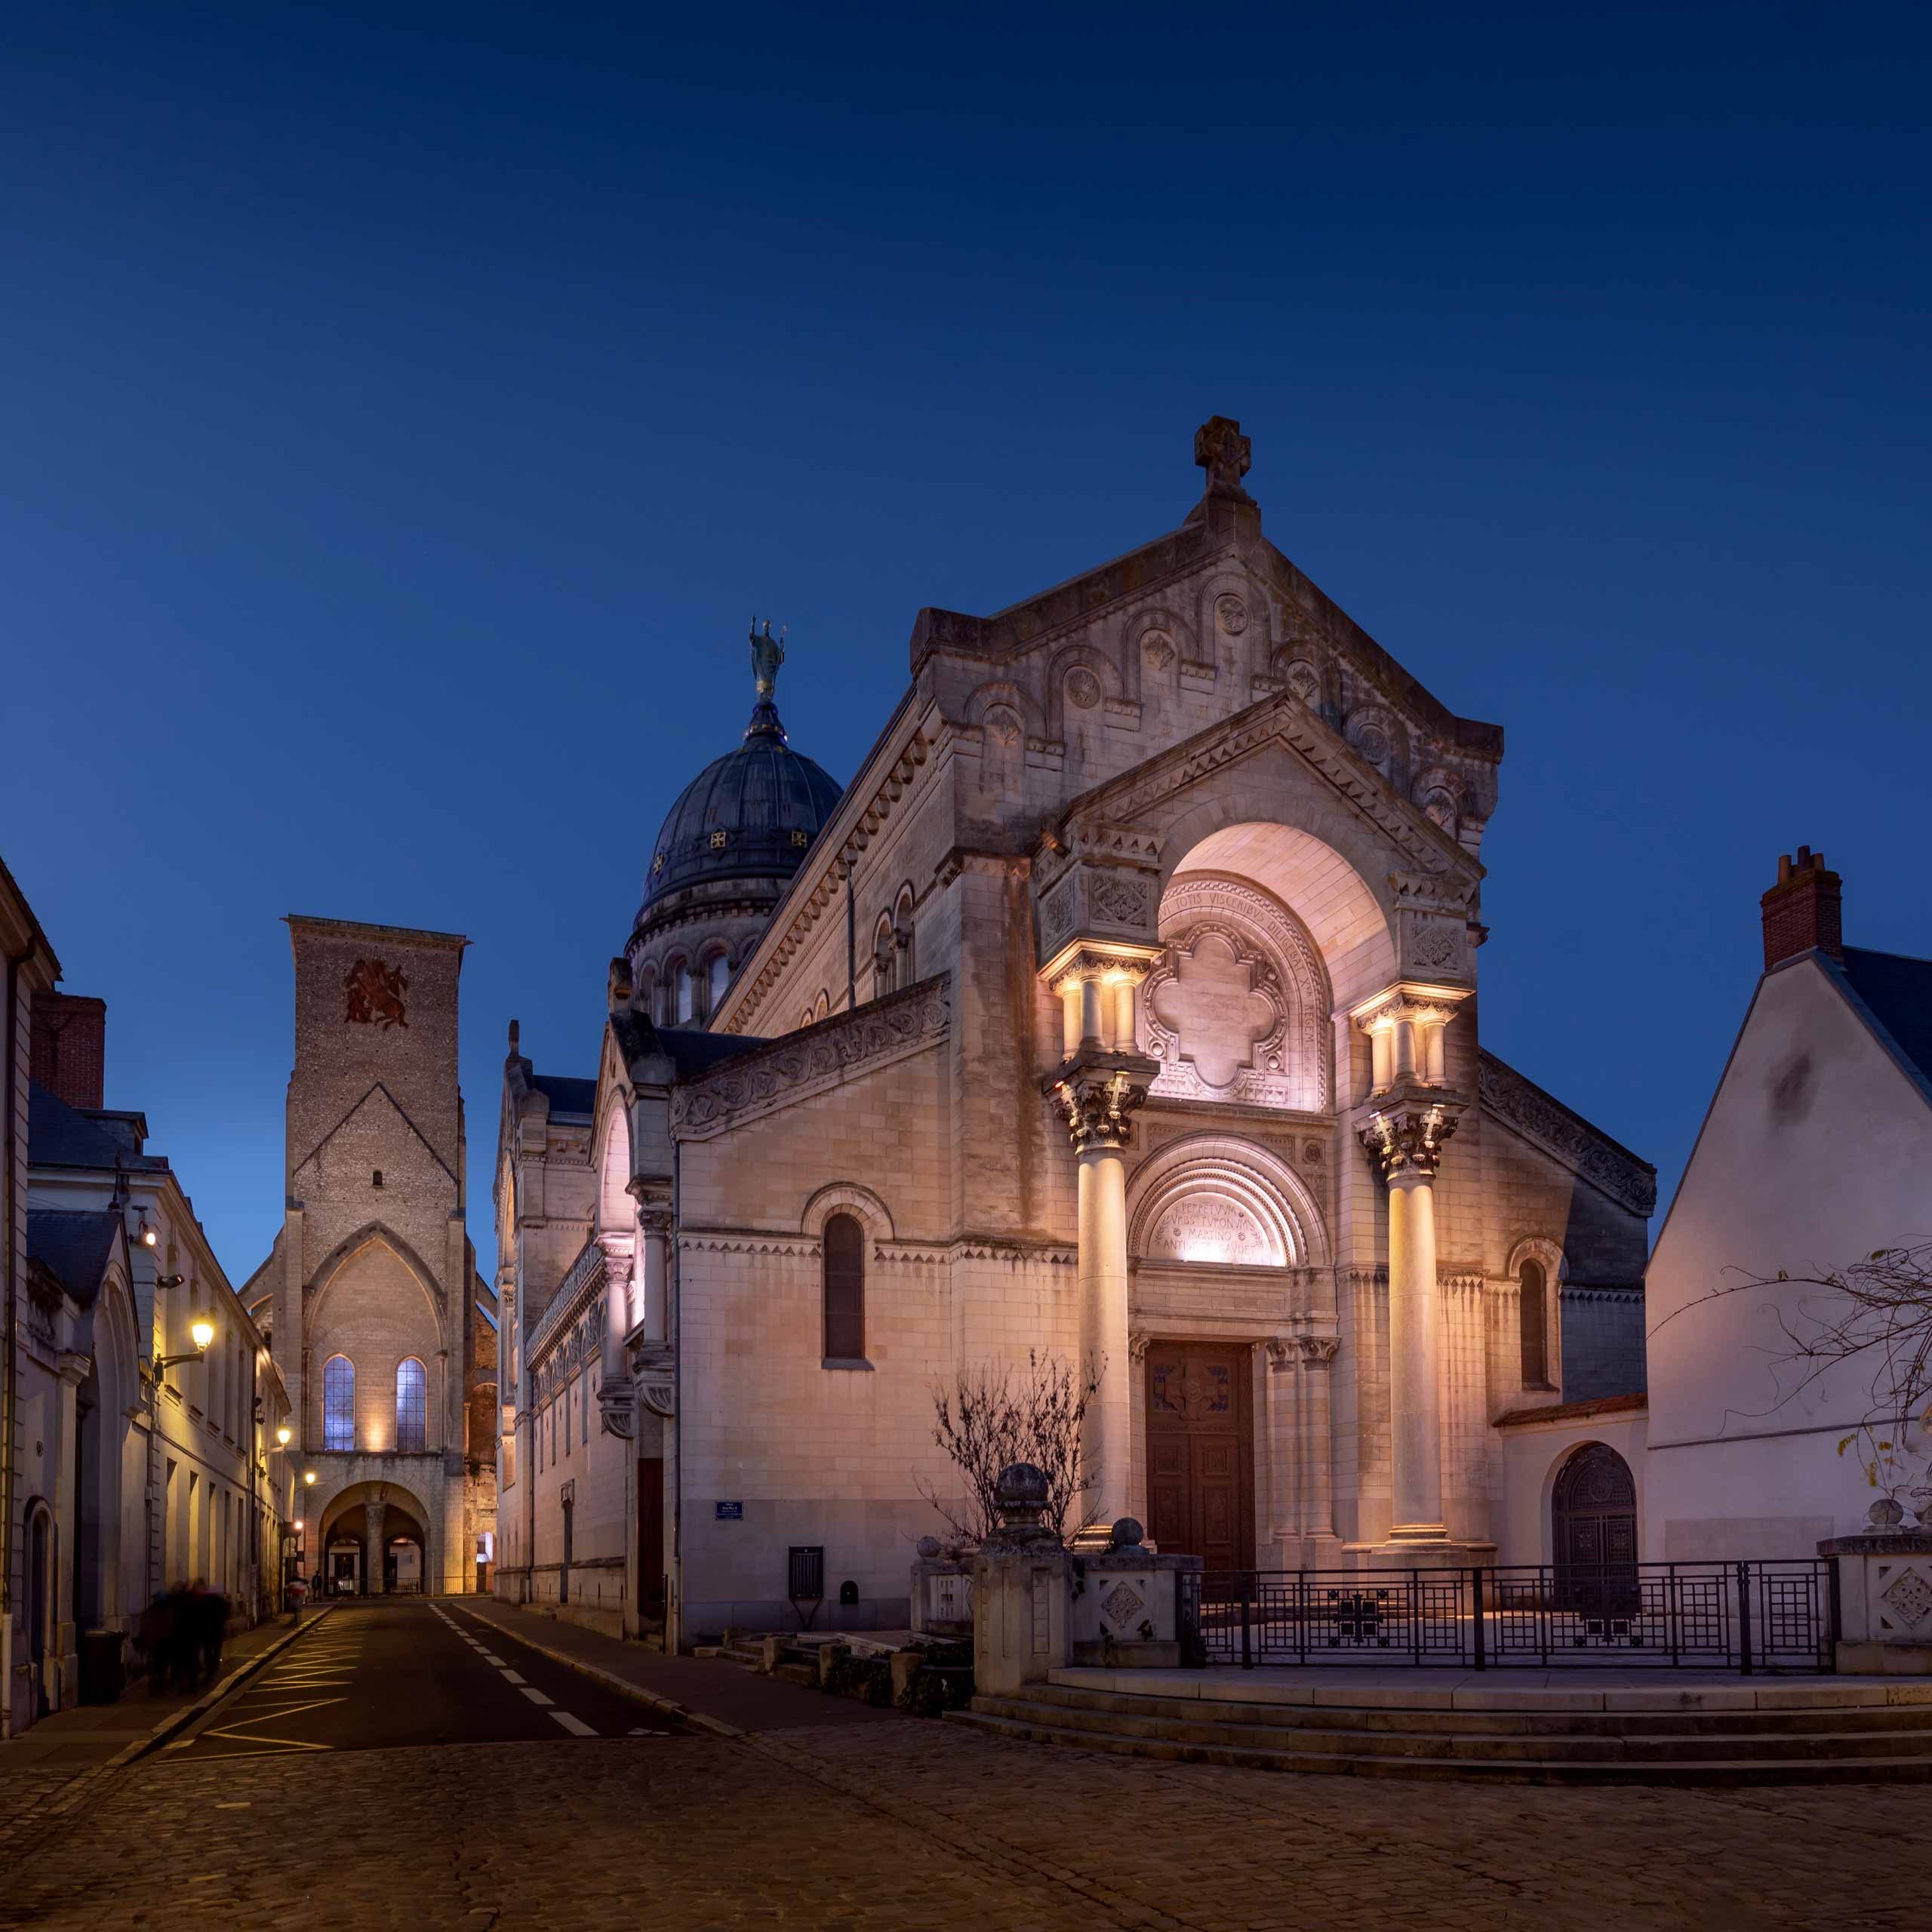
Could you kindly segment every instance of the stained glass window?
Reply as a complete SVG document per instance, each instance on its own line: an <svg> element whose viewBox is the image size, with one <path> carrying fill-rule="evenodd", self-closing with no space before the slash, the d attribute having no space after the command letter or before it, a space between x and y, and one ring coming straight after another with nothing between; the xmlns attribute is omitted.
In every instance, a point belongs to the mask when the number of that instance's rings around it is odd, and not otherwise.
<svg viewBox="0 0 1932 1932"><path fill-rule="evenodd" d="M396 1372L397 1448L402 1451L421 1451L426 1449L426 1377L423 1363L414 1358L407 1358L399 1363Z"/></svg>

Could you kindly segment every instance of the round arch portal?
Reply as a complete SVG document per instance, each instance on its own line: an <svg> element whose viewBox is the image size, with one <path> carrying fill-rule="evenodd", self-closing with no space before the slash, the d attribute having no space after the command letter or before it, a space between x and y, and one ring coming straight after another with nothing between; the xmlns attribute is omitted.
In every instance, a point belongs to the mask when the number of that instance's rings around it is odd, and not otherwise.
<svg viewBox="0 0 1932 1932"><path fill-rule="evenodd" d="M386 1481L354 1484L328 1500L321 1513L318 1555L323 1591L331 1596L428 1593L433 1586L429 1512L411 1491L398 1484Z"/></svg>

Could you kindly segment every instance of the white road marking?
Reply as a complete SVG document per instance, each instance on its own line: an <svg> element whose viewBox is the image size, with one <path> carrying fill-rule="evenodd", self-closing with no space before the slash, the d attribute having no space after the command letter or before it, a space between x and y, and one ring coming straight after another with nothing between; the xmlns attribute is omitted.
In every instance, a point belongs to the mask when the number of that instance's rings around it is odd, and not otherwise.
<svg viewBox="0 0 1932 1932"><path fill-rule="evenodd" d="M592 1727L568 1712L552 1709L549 1714L568 1730L578 1737L592 1737L598 1734Z"/></svg>
<svg viewBox="0 0 1932 1932"><path fill-rule="evenodd" d="M524 1686L526 1681L519 1674L512 1669L504 1666L501 1672L509 1683L519 1687Z"/></svg>
<svg viewBox="0 0 1932 1932"><path fill-rule="evenodd" d="M500 1669L506 1667L503 1659L485 1651L481 1653L484 1660L487 1663Z"/></svg>
<svg viewBox="0 0 1932 1932"><path fill-rule="evenodd" d="M551 1705L553 1700L540 1690L528 1685L521 1686L522 1694L534 1703L546 1707Z"/></svg>

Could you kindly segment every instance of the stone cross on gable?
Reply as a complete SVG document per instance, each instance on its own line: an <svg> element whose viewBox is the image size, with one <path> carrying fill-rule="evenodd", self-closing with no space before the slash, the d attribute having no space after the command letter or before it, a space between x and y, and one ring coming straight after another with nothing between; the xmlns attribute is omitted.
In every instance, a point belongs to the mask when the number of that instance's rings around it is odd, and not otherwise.
<svg viewBox="0 0 1932 1932"><path fill-rule="evenodd" d="M1251 466L1251 439L1241 434L1238 420L1215 415L1197 430L1195 441L1195 463L1207 472L1209 493L1243 495L1242 480Z"/></svg>

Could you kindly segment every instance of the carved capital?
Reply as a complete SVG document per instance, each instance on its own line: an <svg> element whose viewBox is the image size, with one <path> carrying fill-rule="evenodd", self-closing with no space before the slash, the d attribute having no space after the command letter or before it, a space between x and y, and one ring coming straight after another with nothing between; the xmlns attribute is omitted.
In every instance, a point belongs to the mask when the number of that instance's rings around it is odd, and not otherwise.
<svg viewBox="0 0 1932 1932"><path fill-rule="evenodd" d="M1052 992L1061 995L1088 980L1140 985L1164 956L1160 949L1077 942L1057 954L1042 975Z"/></svg>
<svg viewBox="0 0 1932 1932"><path fill-rule="evenodd" d="M670 1208L654 1206L640 1209L638 1217L638 1226L644 1234L649 1237L669 1238L675 1226L675 1217Z"/></svg>
<svg viewBox="0 0 1932 1932"><path fill-rule="evenodd" d="M1044 1083L1065 1120L1072 1144L1077 1152L1124 1147L1131 1135L1131 1115L1143 1105L1158 1065L1140 1055L1102 1053L1073 1062Z"/></svg>
<svg viewBox="0 0 1932 1932"><path fill-rule="evenodd" d="M1380 1177L1392 1186L1402 1181L1432 1181L1439 1168L1443 1146L1455 1131L1460 1107L1438 1102L1392 1108L1374 1113L1358 1130L1358 1137Z"/></svg>
<svg viewBox="0 0 1932 1932"><path fill-rule="evenodd" d="M1297 1337L1297 1344L1302 1359L1312 1368L1325 1368L1331 1366L1339 1351L1340 1338L1335 1336L1307 1334Z"/></svg>
<svg viewBox="0 0 1932 1932"><path fill-rule="evenodd" d="M631 1440L634 1430L633 1386L627 1377L606 1381L598 1389L598 1398L602 1431L622 1440Z"/></svg>
<svg viewBox="0 0 1932 1932"><path fill-rule="evenodd" d="M1268 1340L1265 1345L1270 1371L1277 1374L1291 1372L1295 1367L1298 1357L1297 1345L1293 1339L1275 1338Z"/></svg>
<svg viewBox="0 0 1932 1932"><path fill-rule="evenodd" d="M1131 1360L1137 1364L1145 1361L1151 1345L1151 1337L1145 1330L1135 1330L1131 1333L1129 1339L1129 1350Z"/></svg>

